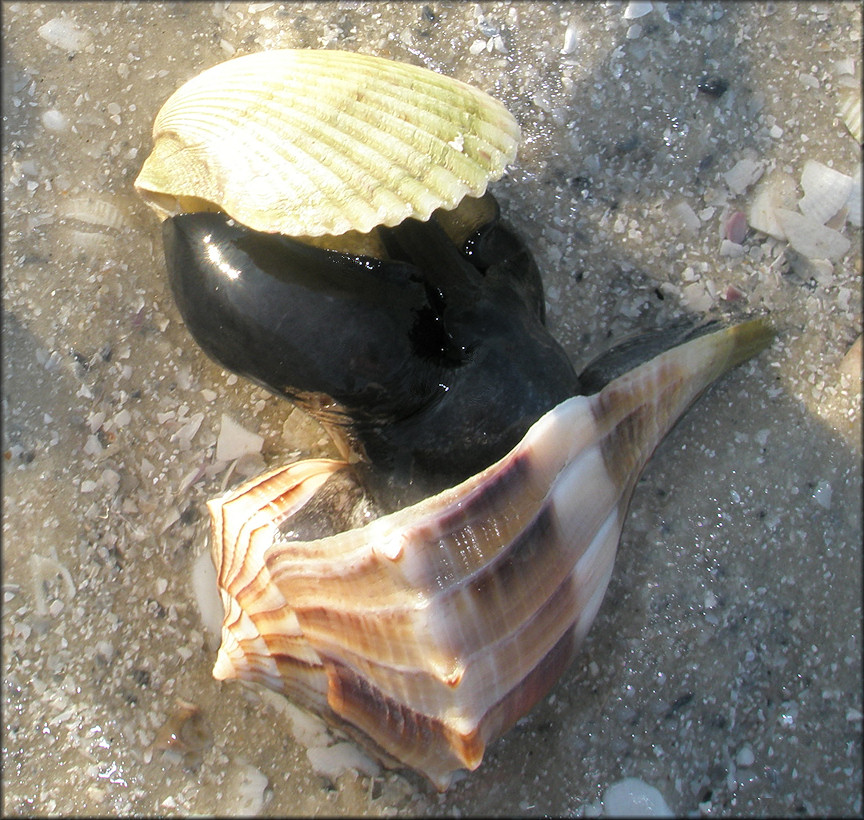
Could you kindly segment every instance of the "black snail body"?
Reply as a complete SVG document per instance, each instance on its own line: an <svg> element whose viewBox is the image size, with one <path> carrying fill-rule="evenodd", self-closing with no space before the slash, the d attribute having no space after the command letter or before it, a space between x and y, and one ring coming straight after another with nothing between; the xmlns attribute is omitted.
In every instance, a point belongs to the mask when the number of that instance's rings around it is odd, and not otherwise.
<svg viewBox="0 0 864 820"><path fill-rule="evenodd" d="M166 220L163 229L168 271L176 303L195 340L216 362L301 405L328 425L341 427L379 474L396 486L415 485L418 496L436 491L476 473L509 451L542 414L579 391L579 382L566 354L545 328L542 282L529 251L499 219L497 206L489 195L471 204L478 213L447 215L424 222L409 220L394 228L378 228L382 258L329 251L284 236L255 232L218 213L185 214Z"/></svg>

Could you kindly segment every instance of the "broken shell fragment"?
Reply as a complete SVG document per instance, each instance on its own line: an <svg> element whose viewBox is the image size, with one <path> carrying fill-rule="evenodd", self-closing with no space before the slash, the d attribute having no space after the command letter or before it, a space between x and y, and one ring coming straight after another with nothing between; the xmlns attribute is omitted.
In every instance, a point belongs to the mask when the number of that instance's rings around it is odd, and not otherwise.
<svg viewBox="0 0 864 820"><path fill-rule="evenodd" d="M856 87L848 89L841 93L841 98L838 105L838 114L855 140L860 144L864 135L862 111L862 94L859 77Z"/></svg>
<svg viewBox="0 0 864 820"><path fill-rule="evenodd" d="M799 208L804 215L824 224L846 204L852 191L853 179L846 175L817 161L809 160L805 163L800 184L805 196L799 201Z"/></svg>
<svg viewBox="0 0 864 820"><path fill-rule="evenodd" d="M367 746L386 764L413 767L443 791L459 769L477 769L488 746L545 696L569 664L596 615L610 577L624 517L638 476L657 444L696 397L723 372L769 344L772 332L762 320L756 320L696 337L609 381L597 394L567 399L540 418L507 456L458 485L370 523L315 540L292 540L293 517L326 481L343 471L337 461L299 462L263 475L210 502L213 556L225 615L214 677L254 680L291 697Z"/></svg>
<svg viewBox="0 0 864 820"><path fill-rule="evenodd" d="M815 219L784 208L777 208L774 213L791 247L807 258L837 260L849 250L851 242L839 232L822 224Z"/></svg>
<svg viewBox="0 0 864 820"><path fill-rule="evenodd" d="M736 196L743 194L746 190L760 179L764 171L764 164L748 157L745 157L737 162L731 169L723 174L724 178L731 193Z"/></svg>
<svg viewBox="0 0 864 820"><path fill-rule="evenodd" d="M173 94L158 113L153 128L154 147L134 185L162 219L184 211L220 210L254 230L297 236L338 235L350 230L366 232L379 225L393 226L410 217L425 220L436 208L453 208L467 195L482 196L489 182L498 179L516 155L520 127L502 104L476 88L425 69L372 56L331 50L286 49L255 53L220 63L190 80Z"/></svg>
<svg viewBox="0 0 864 820"><path fill-rule="evenodd" d="M795 182L789 175L779 171L771 173L761 180L754 191L753 198L747 215L749 226L755 230L765 233L777 239L786 240L786 235L777 218L776 211L780 208L790 209L795 207L797 196Z"/></svg>
<svg viewBox="0 0 864 820"><path fill-rule="evenodd" d="M199 707L192 703L177 697L176 708L159 730L153 742L147 751L147 758L151 756L153 751L161 750L172 755L188 769L193 770L198 768L206 751L212 744L212 734L210 728Z"/></svg>
<svg viewBox="0 0 864 820"><path fill-rule="evenodd" d="M747 219L745 215L739 211L735 211L730 215L725 224L724 228L725 238L735 244L740 245L746 236L748 228Z"/></svg>
<svg viewBox="0 0 864 820"><path fill-rule="evenodd" d="M862 227L862 166L859 164L852 178L852 185L848 200L845 204L847 211L847 221L852 225L858 227Z"/></svg>
<svg viewBox="0 0 864 820"><path fill-rule="evenodd" d="M82 225L89 230L99 230L118 231L128 226L129 221L124 211L116 206L116 196L113 202L110 198L87 194L82 195L63 200L58 209L58 214L60 218Z"/></svg>

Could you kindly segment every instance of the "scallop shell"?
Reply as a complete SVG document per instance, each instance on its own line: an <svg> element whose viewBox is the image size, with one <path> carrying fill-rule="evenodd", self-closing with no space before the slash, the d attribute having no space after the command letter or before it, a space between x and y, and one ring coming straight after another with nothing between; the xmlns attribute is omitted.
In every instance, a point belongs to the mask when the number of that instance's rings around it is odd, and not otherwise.
<svg viewBox="0 0 864 820"><path fill-rule="evenodd" d="M443 791L457 770L478 768L487 747L547 693L567 667L595 617L609 580L623 521L638 476L656 445L693 400L722 372L767 345L772 335L763 321L755 320L696 338L620 376L595 395L570 398L540 418L507 456L463 483L419 503L340 534L311 541L290 540L291 518L342 465L332 461L299 462L263 475L209 503L212 519L212 549L225 616L214 677L255 680L293 698L362 742L386 763L414 768Z"/></svg>
<svg viewBox="0 0 864 820"><path fill-rule="evenodd" d="M453 208L467 195L482 196L489 182L500 178L516 153L520 130L515 120L499 101L468 85L422 68L367 55L339 51L283 49L252 54L220 63L188 81L169 98L156 117L153 130L154 146L134 185L162 219L188 210L222 210L251 229L297 236L338 235L350 230L366 232L379 225L393 226L410 217L426 220L436 208Z"/></svg>

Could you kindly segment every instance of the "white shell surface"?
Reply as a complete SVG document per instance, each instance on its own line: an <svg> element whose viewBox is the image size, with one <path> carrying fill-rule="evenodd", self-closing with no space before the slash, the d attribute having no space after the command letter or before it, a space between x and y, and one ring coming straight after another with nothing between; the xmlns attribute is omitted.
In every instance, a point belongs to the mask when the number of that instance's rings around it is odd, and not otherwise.
<svg viewBox="0 0 864 820"><path fill-rule="evenodd" d="M482 196L489 181L500 178L516 153L520 132L516 122L503 105L485 93L459 81L422 68L366 55L330 50L281 49L243 56L214 66L187 82L170 97L156 116L153 131L154 147L135 183L139 192L162 218L187 210L222 210L252 229L296 236L338 235L352 229L364 233L379 225L393 226L410 217L426 220L435 208L454 208L465 195Z"/></svg>
<svg viewBox="0 0 864 820"><path fill-rule="evenodd" d="M837 231L822 224L817 220L788 209L777 208L774 213L790 245L799 253L808 258L837 260L844 255L851 245L850 240Z"/></svg>
<svg viewBox="0 0 864 820"><path fill-rule="evenodd" d="M760 231L780 240L785 240L786 236L776 215L776 209L781 208L793 208L796 201L796 187L792 178L787 174L780 172L775 172L762 179L754 190L752 200L747 213L748 224L754 229Z"/></svg>
<svg viewBox="0 0 864 820"><path fill-rule="evenodd" d="M799 201L799 208L803 214L824 224L845 205L852 191L853 179L849 176L814 160L808 160L804 167L801 180L801 185L805 196Z"/></svg>

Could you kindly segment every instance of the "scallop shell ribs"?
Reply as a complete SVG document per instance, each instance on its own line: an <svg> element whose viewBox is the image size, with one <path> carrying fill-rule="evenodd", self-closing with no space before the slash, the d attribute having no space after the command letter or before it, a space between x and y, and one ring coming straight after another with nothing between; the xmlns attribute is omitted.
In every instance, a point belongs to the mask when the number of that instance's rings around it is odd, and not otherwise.
<svg viewBox="0 0 864 820"><path fill-rule="evenodd" d="M541 417L507 456L457 486L401 510L325 538L297 541L296 517L332 481L351 472L339 461L301 461L256 478L211 503L212 547L225 616L214 677L254 680L293 698L365 744L387 764L411 767L444 791L458 769L477 769L487 747L548 692L567 668L596 615L610 577L623 521L637 478L656 445L696 397L723 372L768 344L771 330L759 319L697 337L615 378L594 395L571 397Z"/></svg>
<svg viewBox="0 0 864 820"><path fill-rule="evenodd" d="M419 67L367 55L332 50L282 49L250 54L220 63L189 80L166 101L153 124L154 147L134 184L147 203L163 218L182 212L220 210L252 229L295 236L338 235L350 230L366 232L379 225L395 225L412 216L425 221L436 208L453 208L467 195L482 196L489 181L500 178L516 153L520 127L503 105L485 93L459 81Z"/></svg>

